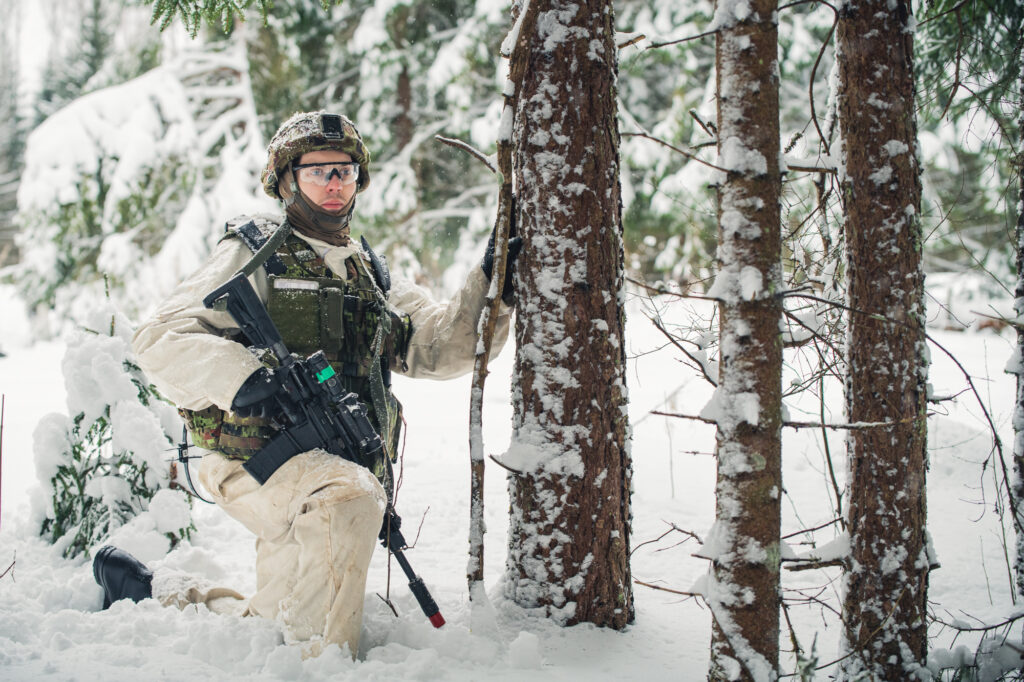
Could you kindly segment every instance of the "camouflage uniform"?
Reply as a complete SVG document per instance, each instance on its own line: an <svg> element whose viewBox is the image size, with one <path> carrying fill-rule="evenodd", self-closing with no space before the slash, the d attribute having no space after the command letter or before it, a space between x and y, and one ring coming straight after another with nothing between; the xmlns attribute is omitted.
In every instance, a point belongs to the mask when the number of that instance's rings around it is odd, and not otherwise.
<svg viewBox="0 0 1024 682"><path fill-rule="evenodd" d="M283 620L289 638L305 643L305 653L313 655L325 644L347 644L355 656L359 640L366 576L387 495L378 477L387 485L386 470L371 471L319 450L302 453L285 462L263 486L245 472L241 461L267 437L267 422L241 420L229 413L234 397L248 377L263 366L263 360L240 342L238 328L227 312L205 309L201 299L244 267L254 252L241 238L223 238L207 262L175 289L151 319L140 325L132 342L141 367L163 394L187 412L199 443L213 451L203 458L199 478L216 503L256 535L257 592L245 603L234 592L154 577L154 596L164 604L205 603L214 611L239 612ZM261 300L268 306L292 352L308 353L322 345L348 386L373 409L375 401L367 399L370 362L367 337L380 324L390 327L380 357L390 371L413 377L445 379L468 373L473 368L477 339L476 327L490 285L478 267L472 269L463 288L447 302L436 302L424 289L395 276L385 302L370 273L366 254L356 243L332 244L294 232L278 251L286 272L272 278L263 266L248 277ZM349 145L346 152L361 164L360 191L369 181L369 153L349 139L321 139L307 129L303 152ZM373 410L373 416L394 456L400 408L388 390L386 417ZM263 179L268 193L284 198L280 182L291 175L278 164L298 157L273 158ZM503 346L508 334L508 308L499 316L494 348ZM306 125L313 115L304 113L281 126L285 134ZM255 217L254 221L268 231L281 222L281 217ZM341 120L343 136L351 124ZM248 219L230 224L234 229Z"/></svg>
<svg viewBox="0 0 1024 682"><path fill-rule="evenodd" d="M296 234L291 234L271 257L274 274L270 274L267 308L289 351L307 357L319 349L325 353L346 391L357 393L386 448L369 467L390 497L393 492L392 464L397 460L402 416L401 405L390 389L390 370L407 371L406 357L412 331L411 318L388 307L386 298L391 282L378 282L364 254L354 254L346 259L344 276L336 276L309 244ZM240 416L212 405L202 410L181 409L195 445L244 461L260 450L276 433L269 419ZM280 226L280 221L268 216L240 217L228 223L226 239L242 239L251 250L257 251ZM380 367L381 385L375 388L372 378L375 363ZM267 352L263 360L272 368L277 360ZM379 349L374 348L380 332Z"/></svg>

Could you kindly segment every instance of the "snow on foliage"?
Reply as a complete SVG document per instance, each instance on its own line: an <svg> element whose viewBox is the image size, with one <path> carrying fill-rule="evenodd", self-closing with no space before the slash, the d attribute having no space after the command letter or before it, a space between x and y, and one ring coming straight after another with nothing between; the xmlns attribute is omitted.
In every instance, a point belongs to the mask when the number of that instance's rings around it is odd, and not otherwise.
<svg viewBox="0 0 1024 682"><path fill-rule="evenodd" d="M266 197L261 200L256 174L263 156L246 69L247 63L239 48L222 51L187 52L133 80L86 95L45 120L28 138L25 169L18 195L21 262L5 273L37 313L53 308L56 328L69 329L91 318L107 295L125 314L136 315L151 306L204 258L228 217L268 206Z"/></svg>
<svg viewBox="0 0 1024 682"><path fill-rule="evenodd" d="M81 329L71 335L62 363L68 414L50 413L36 427L33 446L37 476L48 493L36 511L41 534L59 547L65 557L74 557L109 540L120 527L131 524L146 537L144 541L162 548L161 554L191 533L192 525L189 502L183 493L170 490L169 450L173 449L173 436L181 430L181 422L174 408L159 397L134 361L130 341L133 329L125 317L109 308L94 315L95 330Z"/></svg>

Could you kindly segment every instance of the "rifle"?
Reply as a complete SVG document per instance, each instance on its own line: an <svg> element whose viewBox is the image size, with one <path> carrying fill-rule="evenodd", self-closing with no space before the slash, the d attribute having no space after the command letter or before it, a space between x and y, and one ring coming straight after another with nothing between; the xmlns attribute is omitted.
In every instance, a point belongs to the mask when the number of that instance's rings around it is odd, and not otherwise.
<svg viewBox="0 0 1024 682"><path fill-rule="evenodd" d="M227 311L232 316L249 343L257 347L269 349L280 363L274 374L282 385L276 396L281 412L282 430L242 465L261 485L291 457L317 447L362 466L368 466L383 445L356 394L345 391L323 352L317 351L304 359L289 352L277 328L244 273L240 272L203 298L204 307ZM383 545L395 557L409 581L409 587L427 618L437 629L444 625L445 621L422 579L415 574L402 551L409 546L400 530L401 521L392 504L388 501L379 537Z"/></svg>

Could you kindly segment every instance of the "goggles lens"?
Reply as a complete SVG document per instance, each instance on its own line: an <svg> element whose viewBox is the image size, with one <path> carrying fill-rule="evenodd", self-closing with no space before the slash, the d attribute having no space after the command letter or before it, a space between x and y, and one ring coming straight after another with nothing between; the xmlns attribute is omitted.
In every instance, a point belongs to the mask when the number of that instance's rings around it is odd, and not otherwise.
<svg viewBox="0 0 1024 682"><path fill-rule="evenodd" d="M337 177L342 185L351 185L357 181L359 174L359 164L355 162L339 162L335 163L321 163L293 165L298 180L307 183L320 186L327 186L333 177Z"/></svg>

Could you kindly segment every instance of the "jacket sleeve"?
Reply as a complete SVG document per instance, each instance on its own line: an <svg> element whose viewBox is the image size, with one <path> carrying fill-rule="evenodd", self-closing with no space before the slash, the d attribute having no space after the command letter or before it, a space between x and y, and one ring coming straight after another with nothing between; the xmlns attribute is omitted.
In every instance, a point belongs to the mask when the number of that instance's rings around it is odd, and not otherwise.
<svg viewBox="0 0 1024 682"><path fill-rule="evenodd" d="M426 290L405 279L395 278L388 302L399 311L411 317L413 331L406 359L408 376L422 378L447 379L471 372L473 368L478 340L477 327L486 299L489 283L479 267L473 267L464 286L449 301L442 303L435 301ZM498 353L508 339L510 308L502 304L496 324L492 347L492 357Z"/></svg>
<svg viewBox="0 0 1024 682"><path fill-rule="evenodd" d="M226 239L220 242L207 262L178 286L150 319L141 324L134 336L132 345L141 368L163 395L180 407L197 410L213 404L223 409L229 409L237 390L249 375L261 366L259 361L245 346L226 337L238 328L228 312L207 310L201 301L211 291L225 282L251 258L251 252L240 239ZM260 267L250 279L264 303L267 297L267 282L264 270Z"/></svg>

